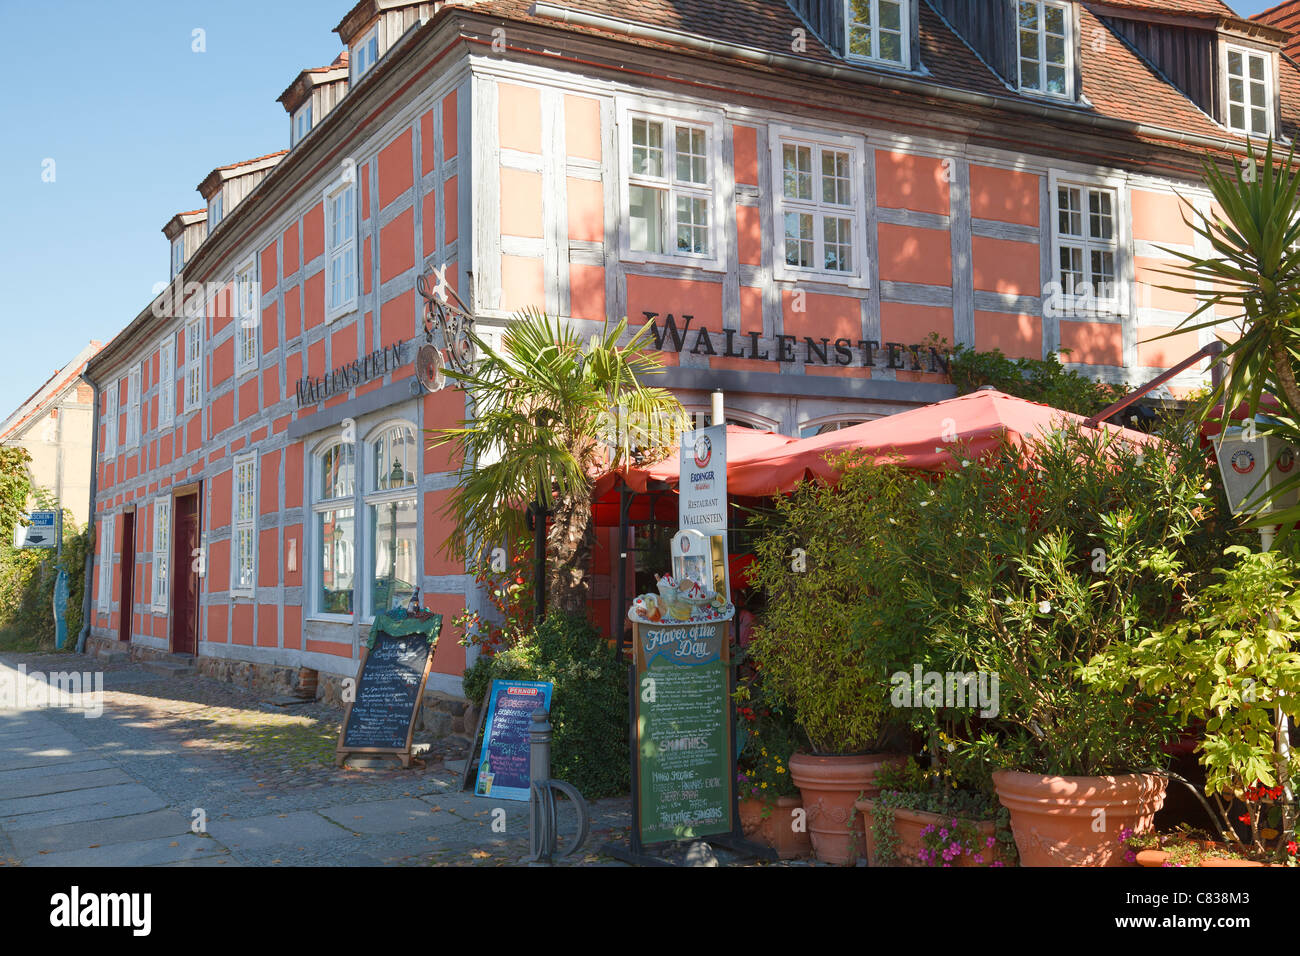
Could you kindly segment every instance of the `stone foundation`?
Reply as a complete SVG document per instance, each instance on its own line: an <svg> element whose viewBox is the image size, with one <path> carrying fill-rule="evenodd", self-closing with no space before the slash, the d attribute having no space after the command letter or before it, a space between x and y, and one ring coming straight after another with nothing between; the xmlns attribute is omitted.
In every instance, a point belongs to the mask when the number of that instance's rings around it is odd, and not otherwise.
<svg viewBox="0 0 1300 956"><path fill-rule="evenodd" d="M295 695L299 685L299 668L212 657L195 657L194 662L200 675L235 685L269 697ZM435 739L457 737L468 741L477 729L478 709L464 699L436 691L426 690L420 714L417 719L416 732ZM124 652L134 661L174 659L168 652L145 646L125 643L108 638L91 636L87 639L85 653L92 657L117 656ZM342 697L344 681L355 679L321 673L318 677L315 701L342 711L347 707Z"/></svg>

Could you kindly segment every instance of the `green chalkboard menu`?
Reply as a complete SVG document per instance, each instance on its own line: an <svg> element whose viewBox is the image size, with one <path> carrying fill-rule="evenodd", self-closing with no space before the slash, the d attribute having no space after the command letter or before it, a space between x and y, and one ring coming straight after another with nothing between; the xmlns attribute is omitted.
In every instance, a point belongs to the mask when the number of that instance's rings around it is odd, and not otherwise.
<svg viewBox="0 0 1300 956"><path fill-rule="evenodd" d="M638 793L638 826L643 843L674 841L732 832L733 789L731 755L732 741L729 693L730 669L727 621L634 624L637 687L635 692Z"/></svg>
<svg viewBox="0 0 1300 956"><path fill-rule="evenodd" d="M354 689L354 698L347 708L337 750L340 766L349 753L393 753L399 756L405 766L410 766L410 753L415 720L430 670L441 620L440 615L431 615L425 620L403 616L395 619L380 615L372 629L371 645L363 657Z"/></svg>

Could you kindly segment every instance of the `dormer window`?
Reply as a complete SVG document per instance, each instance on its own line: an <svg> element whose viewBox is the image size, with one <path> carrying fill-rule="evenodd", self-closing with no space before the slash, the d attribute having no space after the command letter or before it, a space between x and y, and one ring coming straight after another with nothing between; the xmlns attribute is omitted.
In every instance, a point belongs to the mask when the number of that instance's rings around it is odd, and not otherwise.
<svg viewBox="0 0 1300 956"><path fill-rule="evenodd" d="M909 68L910 37L908 28L911 19L907 4L911 0L845 0L846 49L850 58L879 62Z"/></svg>
<svg viewBox="0 0 1300 956"><path fill-rule="evenodd" d="M1020 90L1024 92L1063 98L1073 98L1073 55L1074 41L1070 3L1051 0L1018 0L1018 45Z"/></svg>
<svg viewBox="0 0 1300 956"><path fill-rule="evenodd" d="M362 39L359 43L351 48L349 53L350 73L350 85L354 86L376 62L378 58L378 25L376 24Z"/></svg>
<svg viewBox="0 0 1300 956"><path fill-rule="evenodd" d="M1269 53L1229 45L1226 50L1227 87L1227 125L1233 131L1253 136L1268 137L1273 133L1272 71Z"/></svg>
<svg viewBox="0 0 1300 956"><path fill-rule="evenodd" d="M312 129L312 107L310 101L293 113L291 135L291 146L295 145L303 139Z"/></svg>
<svg viewBox="0 0 1300 956"><path fill-rule="evenodd" d="M220 223L223 217L223 195L219 190L209 201L207 207L207 234L210 235L217 227Z"/></svg>
<svg viewBox="0 0 1300 956"><path fill-rule="evenodd" d="M182 236L172 240L171 245L171 271L170 278L174 278L181 273L184 263L184 238Z"/></svg>

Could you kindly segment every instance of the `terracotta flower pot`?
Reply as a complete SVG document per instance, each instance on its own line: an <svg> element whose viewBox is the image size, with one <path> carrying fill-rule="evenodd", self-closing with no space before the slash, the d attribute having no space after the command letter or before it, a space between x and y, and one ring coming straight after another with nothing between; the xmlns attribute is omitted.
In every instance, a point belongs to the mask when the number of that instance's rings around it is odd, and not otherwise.
<svg viewBox="0 0 1300 956"><path fill-rule="evenodd" d="M802 800L796 796L784 796L769 804L761 800L749 799L740 801L740 815L743 833L746 837L775 849L780 859L791 859L809 856L813 850L805 821L795 813L802 808ZM764 816L764 809L767 805L771 807L771 812Z"/></svg>
<svg viewBox="0 0 1300 956"><path fill-rule="evenodd" d="M1013 771L999 771L992 774L999 801L1010 810L1012 829L1023 866L1126 866L1126 849L1118 841L1118 833L1127 827L1138 833L1150 830L1154 816L1163 804L1168 779L1158 774L1144 773L1096 777L1045 776Z"/></svg>
<svg viewBox="0 0 1300 956"><path fill-rule="evenodd" d="M883 766L902 763L906 758L900 755L874 754L825 756L796 753L789 760L789 769L794 783L801 791L812 848L819 861L835 865L852 865L865 849L864 817L854 808L855 801L875 796L879 790L874 777Z"/></svg>
<svg viewBox="0 0 1300 956"><path fill-rule="evenodd" d="M1280 867L1282 864L1260 862L1223 856L1205 855L1198 866L1205 868L1268 867ZM1143 867L1164 867L1172 855L1170 851L1159 849L1149 849L1136 852L1136 862ZM1212 853L1221 845L1205 841L1197 841L1203 853Z"/></svg>
<svg viewBox="0 0 1300 956"><path fill-rule="evenodd" d="M873 824L874 800L861 800L854 805L865 817L866 856L869 866L889 866L918 867L926 865L920 860L920 851L924 848L923 831L929 826L943 827L950 824L953 817L934 813L897 808L893 810L895 834L897 838L896 859L890 863L879 862ZM976 862L967 854L959 855L950 865L954 867L971 867L990 866L996 861L1005 865L1009 863L996 844L991 848L980 846L981 862ZM996 834L996 824L992 821L974 821L958 818L962 822L974 823L982 843Z"/></svg>

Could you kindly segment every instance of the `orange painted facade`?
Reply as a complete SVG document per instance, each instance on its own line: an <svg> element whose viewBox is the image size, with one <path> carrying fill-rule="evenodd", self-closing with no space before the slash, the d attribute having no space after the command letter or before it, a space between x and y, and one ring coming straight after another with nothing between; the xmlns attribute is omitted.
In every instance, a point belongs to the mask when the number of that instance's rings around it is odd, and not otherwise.
<svg viewBox="0 0 1300 956"><path fill-rule="evenodd" d="M954 394L931 347L938 341L1032 359L1058 354L1073 367L1107 381L1140 384L1201 347L1197 334L1162 338L1190 308L1188 299L1154 288L1169 261L1158 245L1194 247L1174 190L1195 195L1194 178L1132 165L1114 143L1098 140L1065 157L1039 146L944 134L940 117L909 113L908 123L845 99L810 111L777 84L733 64L731 80L703 93L686 81L639 82L634 72L569 62L559 53L495 62L439 31L441 19L476 15L459 6L423 27L404 49L404 67L382 62L233 210L185 268L184 280L218 287L232 301L240 267L252 261L258 289L252 359L243 351L242 322L229 308L204 302L197 356L187 347L188 320L145 312L95 366L101 387L116 384L117 407L101 402L96 519L120 541L124 521L136 521L136 554L112 557L111 574L95 577L93 632L113 637L122 613L135 617L133 641L170 650L173 605L153 602L156 503L198 491L203 559L197 652L351 675L367 630L381 563L409 562L423 604L447 615L434 686L455 693L466 661L450 623L461 608L484 606L462 564L444 554L457 464L446 451L423 448L424 430L457 424L466 414L463 396L451 389L425 395L414 380L413 358L424 339L416 276L435 269L472 304L479 332L492 342L515 311L536 306L592 332L608 317L656 327L651 342L667 370L662 380L693 413L705 414L713 388L725 390L729 420L794 435L877 417ZM1054 308L1051 293L1073 240L1060 226L1070 191L1111 204L1110 238L1082 250L1114 256L1115 301ZM130 368L144 363L139 446L124 448ZM329 455L341 442L353 449L352 487L330 486ZM383 443L394 428L407 429L416 450L398 462ZM409 497L414 519L395 533L383 512ZM121 595L121 561L136 560L137 594ZM252 462L251 508L241 516L240 470ZM160 382L159 348L174 348L172 380ZM596 613L613 620L606 574ZM328 381L330 394L304 398L303 383ZM162 390L171 389L172 421L159 423ZM690 207L699 215L694 232L679 218ZM389 471L400 475L398 495L384 481ZM800 170L814 186L798 195Z"/></svg>

